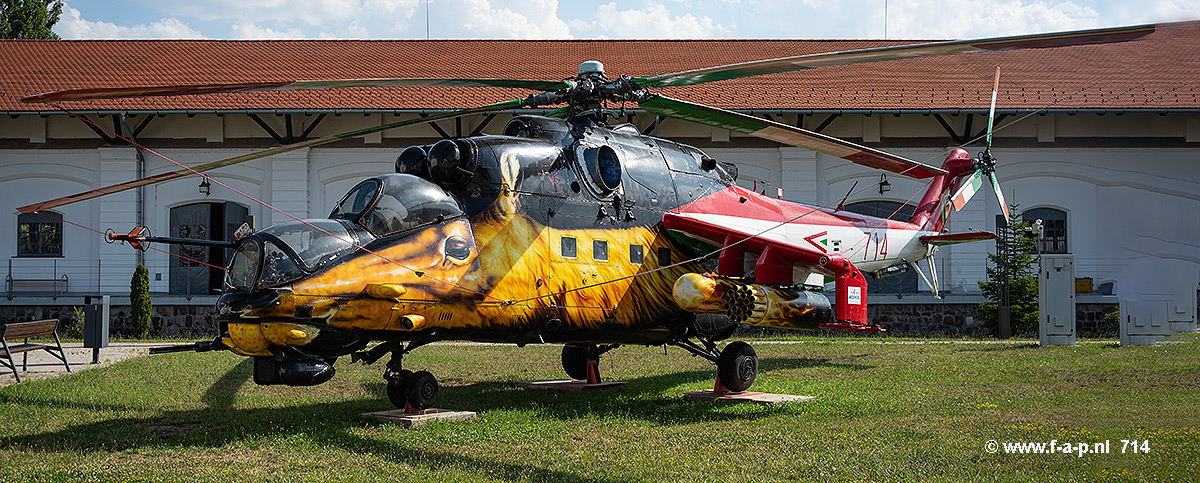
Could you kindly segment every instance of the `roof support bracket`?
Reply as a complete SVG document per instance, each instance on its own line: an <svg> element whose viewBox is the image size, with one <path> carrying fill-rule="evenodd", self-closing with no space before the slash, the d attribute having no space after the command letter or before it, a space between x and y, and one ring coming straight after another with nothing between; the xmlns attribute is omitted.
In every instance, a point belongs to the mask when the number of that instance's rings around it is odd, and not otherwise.
<svg viewBox="0 0 1200 483"><path fill-rule="evenodd" d="M310 135L313 131L326 117L328 113L322 113L316 117L302 133L299 140L295 141L303 141L308 139Z"/></svg>
<svg viewBox="0 0 1200 483"><path fill-rule="evenodd" d="M121 144L117 140L110 136L105 131L94 124L82 119L80 121L91 130L108 145L116 145ZM119 126L114 126L118 129L114 129L114 133L119 131ZM114 124L117 123L115 115L114 116Z"/></svg>
<svg viewBox="0 0 1200 483"><path fill-rule="evenodd" d="M253 120L268 134L278 143L282 145L290 144L277 132L255 113L248 113L247 115Z"/></svg>
<svg viewBox="0 0 1200 483"><path fill-rule="evenodd" d="M444 139L452 139L452 137L434 121L431 121L426 123L428 125L433 129ZM428 116L424 114L419 115L423 118Z"/></svg>
<svg viewBox="0 0 1200 483"><path fill-rule="evenodd" d="M951 135L952 141L955 145L959 145L963 144L962 138L948 123L943 117L940 113L934 113L933 115L935 119L939 122L947 134Z"/></svg>
<svg viewBox="0 0 1200 483"><path fill-rule="evenodd" d="M475 136L481 134L482 132L498 114L493 113L486 116L478 126L474 129L472 131L468 136Z"/></svg>
<svg viewBox="0 0 1200 483"><path fill-rule="evenodd" d="M813 131L820 133L834 121L840 117L841 117L841 113L835 113L830 115Z"/></svg>
<svg viewBox="0 0 1200 483"><path fill-rule="evenodd" d="M1001 122L1003 122L1010 114L1006 113L998 114L993 123L994 130L1000 126ZM982 137L987 134L987 129L983 128L976 134L969 139L977 139Z"/></svg>

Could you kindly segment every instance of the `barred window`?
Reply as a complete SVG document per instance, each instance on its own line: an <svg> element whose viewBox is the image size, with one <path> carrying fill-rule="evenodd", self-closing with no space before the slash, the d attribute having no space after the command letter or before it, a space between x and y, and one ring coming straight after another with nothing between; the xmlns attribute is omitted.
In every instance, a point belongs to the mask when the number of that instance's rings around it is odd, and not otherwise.
<svg viewBox="0 0 1200 483"><path fill-rule="evenodd" d="M25 257L59 257L63 256L62 243L62 214L47 211L40 213L28 213L18 215L18 232L17 255Z"/></svg>
<svg viewBox="0 0 1200 483"><path fill-rule="evenodd" d="M1037 246L1038 252L1051 254L1062 253L1068 253L1067 236L1067 212L1052 208L1033 208L1022 213L1022 219L1027 222L1032 223L1041 218L1043 224L1043 235Z"/></svg>

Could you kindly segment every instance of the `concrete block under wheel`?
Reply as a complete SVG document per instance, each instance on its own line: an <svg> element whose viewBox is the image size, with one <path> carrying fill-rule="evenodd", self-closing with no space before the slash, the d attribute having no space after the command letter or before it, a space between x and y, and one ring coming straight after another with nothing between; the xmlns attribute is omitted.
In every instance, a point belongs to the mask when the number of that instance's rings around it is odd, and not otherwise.
<svg viewBox="0 0 1200 483"><path fill-rule="evenodd" d="M585 381L579 380L538 380L536 381L528 381L518 382L517 384L523 387L537 389L549 389L575 393L581 393L586 391L618 389L629 383L626 381L613 381L590 384Z"/></svg>
<svg viewBox="0 0 1200 483"><path fill-rule="evenodd" d="M431 408L412 413L408 413L401 409L385 411L362 413L361 417L382 422L398 424L405 428L416 428L435 421L447 422L456 421L473 420L477 418L476 412Z"/></svg>
<svg viewBox="0 0 1200 483"><path fill-rule="evenodd" d="M715 401L748 402L767 405L773 405L794 402L804 402L814 400L816 397L808 396L801 396L755 392L731 392L717 393L711 390L704 390L684 393L685 400L704 401Z"/></svg>

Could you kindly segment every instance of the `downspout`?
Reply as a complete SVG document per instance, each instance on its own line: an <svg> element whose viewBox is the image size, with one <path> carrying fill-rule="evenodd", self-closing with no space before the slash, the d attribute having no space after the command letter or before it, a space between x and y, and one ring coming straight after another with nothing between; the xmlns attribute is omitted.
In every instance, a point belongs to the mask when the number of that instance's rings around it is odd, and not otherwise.
<svg viewBox="0 0 1200 483"><path fill-rule="evenodd" d="M126 136L134 146L137 160L136 177L140 179L145 177L145 159L142 150L136 140L133 132L128 126L126 113L122 112L121 117L122 126ZM139 186L136 191L135 214L137 226L146 226L144 205L145 201L145 186ZM141 250L135 250L137 263L140 265L145 265L145 253Z"/></svg>

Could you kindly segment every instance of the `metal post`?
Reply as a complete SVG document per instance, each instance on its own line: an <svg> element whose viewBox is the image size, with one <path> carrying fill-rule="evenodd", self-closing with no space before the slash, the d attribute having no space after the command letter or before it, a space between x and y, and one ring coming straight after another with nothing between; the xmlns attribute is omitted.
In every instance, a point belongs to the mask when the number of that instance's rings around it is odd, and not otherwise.
<svg viewBox="0 0 1200 483"><path fill-rule="evenodd" d="M998 242L997 252L1001 254L1000 259L1002 263L1001 268L1001 300L997 310L998 320L998 337L1001 339L1011 338L1010 274L1010 240L1011 234L1006 221L1002 226L1002 235ZM1003 216L997 216L998 220L1003 220Z"/></svg>

